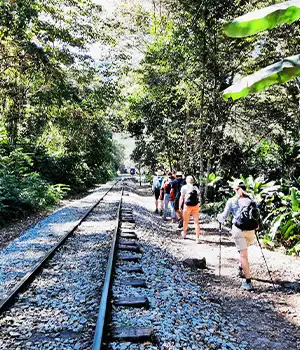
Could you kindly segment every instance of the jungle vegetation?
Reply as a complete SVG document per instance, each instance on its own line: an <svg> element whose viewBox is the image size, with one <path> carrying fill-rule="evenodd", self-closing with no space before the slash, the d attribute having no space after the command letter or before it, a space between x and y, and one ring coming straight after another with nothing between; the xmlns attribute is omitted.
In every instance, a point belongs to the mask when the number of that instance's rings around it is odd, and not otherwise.
<svg viewBox="0 0 300 350"><path fill-rule="evenodd" d="M255 9L274 4L272 0L257 1L225 0L147 0L120 1L112 14L104 13L98 1L88 0L61 1L57 0L10 0L0 2L0 92L0 222L7 220L18 212L37 209L57 201L67 189L76 192L113 177L121 162L122 152L112 139L112 131L129 132L138 142L132 157L138 166L147 167L151 174L159 167L196 174L200 181L203 202L209 210L214 211L221 207L228 196L228 182L235 178L244 178L250 190L261 203L265 241L281 241L289 252L299 254L300 248L300 79L296 78L282 85L274 85L263 91L235 101L223 99L222 92L241 76L247 75L282 59L300 53L299 20L244 38L229 38L224 31L224 25L233 19ZM98 44L99 58L92 58L89 53L94 44Z"/></svg>

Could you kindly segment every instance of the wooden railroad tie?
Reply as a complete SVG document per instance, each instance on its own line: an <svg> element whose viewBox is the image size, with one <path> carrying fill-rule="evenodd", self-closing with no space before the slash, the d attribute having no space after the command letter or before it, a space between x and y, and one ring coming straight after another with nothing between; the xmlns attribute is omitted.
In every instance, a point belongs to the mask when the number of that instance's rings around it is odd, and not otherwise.
<svg viewBox="0 0 300 350"><path fill-rule="evenodd" d="M127 228L121 227L121 233L132 234L136 234L135 231L135 229L133 228Z"/></svg>
<svg viewBox="0 0 300 350"><path fill-rule="evenodd" d="M124 224L128 223L131 224L135 224L135 219L131 218L122 218L122 223L126 223Z"/></svg>
<svg viewBox="0 0 300 350"><path fill-rule="evenodd" d="M141 256L133 255L127 255L125 256L119 256L119 260L122 261L126 261L124 262L130 261L135 262L139 262L141 258L139 257Z"/></svg>
<svg viewBox="0 0 300 350"><path fill-rule="evenodd" d="M134 273L142 273L144 272L141 265L137 265L133 266L124 266L120 267L123 272Z"/></svg>
<svg viewBox="0 0 300 350"><path fill-rule="evenodd" d="M142 308L149 308L149 301L147 297L145 296L141 297L126 297L128 298L122 297L116 297L113 302L115 306L133 307Z"/></svg>
<svg viewBox="0 0 300 350"><path fill-rule="evenodd" d="M135 224L127 222L124 223L123 221L121 229L124 230L134 230L135 228Z"/></svg>
<svg viewBox="0 0 300 350"><path fill-rule="evenodd" d="M123 239L136 239L134 240L138 239L137 235L134 233L132 233L122 232L120 237Z"/></svg>
<svg viewBox="0 0 300 350"><path fill-rule="evenodd" d="M121 280L121 282L122 284L131 286L136 288L140 287L141 288L147 288L146 281L142 279L136 279L132 278L134 279L125 279Z"/></svg>
<svg viewBox="0 0 300 350"><path fill-rule="evenodd" d="M126 245L129 246L137 246L137 242L135 240L131 241L127 241L121 240L123 241L119 241L119 245L122 246Z"/></svg>
<svg viewBox="0 0 300 350"><path fill-rule="evenodd" d="M148 327L142 327L138 328L132 327L117 327L113 329L110 331L112 340L117 341L121 341L139 343L150 341L148 342L154 342L154 333L152 328Z"/></svg>
<svg viewBox="0 0 300 350"><path fill-rule="evenodd" d="M119 245L118 248L120 251L129 251L137 253L141 253L141 251L140 247L135 245L136 246L124 245Z"/></svg>

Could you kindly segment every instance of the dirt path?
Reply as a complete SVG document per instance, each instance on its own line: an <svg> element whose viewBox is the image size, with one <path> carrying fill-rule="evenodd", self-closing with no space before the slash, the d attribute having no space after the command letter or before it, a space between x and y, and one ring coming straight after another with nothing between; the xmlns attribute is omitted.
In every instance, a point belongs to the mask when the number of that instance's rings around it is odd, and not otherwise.
<svg viewBox="0 0 300 350"><path fill-rule="evenodd" d="M208 216L201 215L201 225L202 243L197 246L192 223L189 229L187 239L183 240L180 236L181 232L171 221L163 222L160 216L151 214L153 222L152 227L156 230L160 226L160 235L165 236L165 244L164 248L178 259L183 260L187 258L206 258L208 270L195 270L194 279L210 295L211 301L221 307L223 314L233 321L239 331L238 336L242 341L247 341L250 345L249 349L268 349L272 350L293 349L300 349L300 259L285 255L279 252L273 252L263 249L264 254L276 285L275 292L265 266L260 249L257 242L249 248L250 262L255 290L251 292L240 289L241 279L237 276L238 254L228 231L224 230L222 235L221 256L221 281L219 277L219 227L217 222L213 222ZM149 192L143 191L136 191L144 195L143 204L152 214L154 204L153 198L149 196Z"/></svg>

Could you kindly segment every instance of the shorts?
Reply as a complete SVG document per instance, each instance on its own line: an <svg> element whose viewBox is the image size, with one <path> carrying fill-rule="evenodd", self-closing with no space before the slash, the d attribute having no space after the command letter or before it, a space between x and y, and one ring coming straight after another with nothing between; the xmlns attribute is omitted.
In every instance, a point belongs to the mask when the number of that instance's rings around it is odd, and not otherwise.
<svg viewBox="0 0 300 350"><path fill-rule="evenodd" d="M155 200L158 200L160 195L160 189L154 189L154 192Z"/></svg>
<svg viewBox="0 0 300 350"><path fill-rule="evenodd" d="M238 250L239 251L247 249L249 245L250 245L254 242L255 234L255 230L245 230L243 231L235 226L234 224L232 227L231 233L234 240L237 248Z"/></svg>
<svg viewBox="0 0 300 350"><path fill-rule="evenodd" d="M179 208L180 196L179 198L175 198L174 203L174 210L177 211L179 210ZM181 209L183 209L184 203L182 203L182 205Z"/></svg>

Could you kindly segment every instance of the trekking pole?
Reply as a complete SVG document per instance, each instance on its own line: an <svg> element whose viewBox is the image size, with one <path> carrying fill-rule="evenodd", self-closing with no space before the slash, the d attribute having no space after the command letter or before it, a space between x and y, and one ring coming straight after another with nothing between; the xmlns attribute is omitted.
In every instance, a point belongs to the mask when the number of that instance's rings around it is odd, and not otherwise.
<svg viewBox="0 0 300 350"><path fill-rule="evenodd" d="M222 235L222 225L220 221L219 226L219 280L221 277L221 251Z"/></svg>
<svg viewBox="0 0 300 350"><path fill-rule="evenodd" d="M262 255L268 272L269 276L273 286L274 291L276 291L276 289L275 284L271 275L271 273L268 266L266 259L263 252L261 244L259 240L257 230L255 230L255 235L259 245L261 252Z"/></svg>

